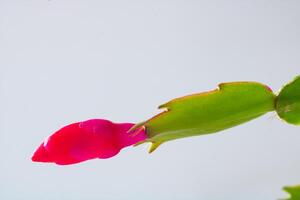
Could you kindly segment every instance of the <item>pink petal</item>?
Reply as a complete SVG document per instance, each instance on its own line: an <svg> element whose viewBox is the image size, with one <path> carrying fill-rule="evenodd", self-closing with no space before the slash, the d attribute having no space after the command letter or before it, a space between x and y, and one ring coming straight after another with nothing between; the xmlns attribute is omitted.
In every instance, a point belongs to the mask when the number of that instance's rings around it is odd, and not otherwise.
<svg viewBox="0 0 300 200"><path fill-rule="evenodd" d="M130 146L146 139L147 137L144 130L138 130L128 134L128 130L135 124L129 123L114 123L107 120L99 119L93 119L68 125L57 131L41 144L32 157L32 161L39 162L53 162L60 165L75 164L87 160L97 158L109 158L118 154L121 149L125 147Z"/></svg>

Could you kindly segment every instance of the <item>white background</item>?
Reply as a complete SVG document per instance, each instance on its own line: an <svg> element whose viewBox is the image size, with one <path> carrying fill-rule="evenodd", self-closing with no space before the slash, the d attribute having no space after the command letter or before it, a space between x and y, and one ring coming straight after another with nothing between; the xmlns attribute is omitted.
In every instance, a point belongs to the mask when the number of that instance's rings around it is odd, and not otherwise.
<svg viewBox="0 0 300 200"><path fill-rule="evenodd" d="M106 118L116 122L140 122L158 112L157 106L175 97L213 89L221 82L247 80L259 81L267 84L276 91L300 72L300 2L296 0L252 1L142 1L105 1L21 0L0 0L0 157L0 199L7 200L116 200L123 199L150 200L154 199L187 200L275 200L286 195L281 190L282 186L300 183L300 128L282 123L273 112L243 125L213 135L183 139L164 144L152 155L147 154L147 145L123 150L118 156L107 160L95 160L64 167L51 164L31 163L30 156L45 137L66 124L92 118Z"/></svg>

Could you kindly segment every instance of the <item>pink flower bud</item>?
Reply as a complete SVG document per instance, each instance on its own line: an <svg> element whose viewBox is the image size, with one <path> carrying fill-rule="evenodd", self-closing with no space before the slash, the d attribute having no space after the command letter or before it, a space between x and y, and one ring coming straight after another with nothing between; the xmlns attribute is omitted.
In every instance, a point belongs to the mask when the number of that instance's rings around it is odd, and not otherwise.
<svg viewBox="0 0 300 200"><path fill-rule="evenodd" d="M32 161L39 162L51 162L62 165L74 164L91 159L100 158L102 159L109 158L118 154L121 149L125 147L130 146L146 139L147 137L145 131L141 129L128 133L128 130L135 124L129 123L114 123L107 120L99 119L92 119L87 121L71 124L66 126L56 132L44 141L35 152L32 157Z"/></svg>

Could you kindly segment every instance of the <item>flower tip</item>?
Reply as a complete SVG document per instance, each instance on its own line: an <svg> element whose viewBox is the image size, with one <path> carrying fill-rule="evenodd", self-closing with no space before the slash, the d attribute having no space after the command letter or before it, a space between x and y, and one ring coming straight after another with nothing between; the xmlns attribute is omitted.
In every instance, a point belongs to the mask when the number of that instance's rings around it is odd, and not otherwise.
<svg viewBox="0 0 300 200"><path fill-rule="evenodd" d="M44 148L44 143L42 143L37 150L36 150L31 158L32 161L35 162L53 162L53 161L49 155L49 154L45 147Z"/></svg>
<svg viewBox="0 0 300 200"><path fill-rule="evenodd" d="M35 154L31 157L31 160L34 162L38 162L38 160L39 160Z"/></svg>

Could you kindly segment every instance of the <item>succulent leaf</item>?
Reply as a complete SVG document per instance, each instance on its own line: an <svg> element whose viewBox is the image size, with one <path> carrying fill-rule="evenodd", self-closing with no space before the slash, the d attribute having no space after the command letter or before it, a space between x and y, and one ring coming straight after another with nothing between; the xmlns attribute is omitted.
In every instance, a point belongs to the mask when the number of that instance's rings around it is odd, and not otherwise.
<svg viewBox="0 0 300 200"><path fill-rule="evenodd" d="M159 145L167 141L187 137L213 133L247 122L275 109L275 96L268 86L256 82L233 82L229 83L223 83L219 85L219 88L212 91L190 95L174 99L158 107L166 110L161 113L142 123L137 124L133 129L141 127L145 127L148 138L145 142L152 142L152 147L150 148L150 152L154 151Z"/></svg>

